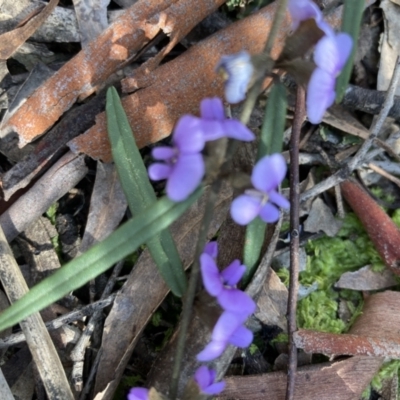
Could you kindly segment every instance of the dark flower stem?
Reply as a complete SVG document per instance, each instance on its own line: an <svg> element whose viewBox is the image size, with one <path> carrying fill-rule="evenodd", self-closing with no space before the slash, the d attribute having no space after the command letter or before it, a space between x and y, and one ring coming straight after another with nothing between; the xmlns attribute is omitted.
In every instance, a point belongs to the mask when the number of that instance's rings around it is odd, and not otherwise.
<svg viewBox="0 0 400 400"><path fill-rule="evenodd" d="M204 215L200 229L193 264L191 268L191 272L187 291L183 300L183 307L180 326L178 335L177 348L175 356L171 382L169 396L170 399L176 399L178 394L180 373L182 361L184 353L185 343L194 300L199 279L200 269L199 261L201 253L203 252L207 237L207 234L213 215L214 208L221 185L221 181L218 179L212 183L211 187L206 200Z"/></svg>
<svg viewBox="0 0 400 400"><path fill-rule="evenodd" d="M297 369L297 348L293 339L293 334L297 329L296 319L297 301L298 286L299 264L299 199L300 195L299 190L299 148L301 128L305 117L305 91L302 86L298 86L297 90L296 105L292 129L290 148L290 201L291 205L290 212L290 230L291 234L290 249L290 277L289 286L288 309L287 315L288 321L289 347L289 358L287 384L286 396L286 400L294 400L295 381Z"/></svg>

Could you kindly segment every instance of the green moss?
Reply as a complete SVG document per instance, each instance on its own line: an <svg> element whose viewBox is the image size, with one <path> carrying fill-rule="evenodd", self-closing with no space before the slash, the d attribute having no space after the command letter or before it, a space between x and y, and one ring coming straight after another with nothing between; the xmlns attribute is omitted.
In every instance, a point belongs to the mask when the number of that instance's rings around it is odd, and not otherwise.
<svg viewBox="0 0 400 400"><path fill-rule="evenodd" d="M288 343L289 341L289 337L287 333L282 333L284 332L280 333L272 340L271 341L271 345L273 345L277 343Z"/></svg>
<svg viewBox="0 0 400 400"><path fill-rule="evenodd" d="M299 327L306 329L312 329L324 332L341 333L346 328L346 324L337 316L338 302L337 303L338 294L329 289L325 291L317 291L312 293L308 296L300 301L299 304L297 318Z"/></svg>
<svg viewBox="0 0 400 400"><path fill-rule="evenodd" d="M400 365L400 360L393 360L383 364L380 370L374 377L371 382L371 387L376 390L380 390L382 387L383 381L394 377L395 374L398 374Z"/></svg>

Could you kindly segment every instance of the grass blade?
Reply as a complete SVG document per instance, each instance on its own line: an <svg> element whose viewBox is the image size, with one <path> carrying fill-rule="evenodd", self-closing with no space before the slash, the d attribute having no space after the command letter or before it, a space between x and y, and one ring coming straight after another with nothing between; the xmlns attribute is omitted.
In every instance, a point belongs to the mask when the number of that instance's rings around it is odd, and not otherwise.
<svg viewBox="0 0 400 400"><path fill-rule="evenodd" d="M12 326L33 313L39 311L55 302L68 293L80 287L104 272L114 264L134 251L141 245L170 225L192 204L200 197L203 190L199 189L186 200L177 204L164 197L138 216L125 223L102 242L94 246L84 254L68 263L52 275L35 286L24 296L0 314L0 331Z"/></svg>
<svg viewBox="0 0 400 400"><path fill-rule="evenodd" d="M124 191L131 211L133 215L138 215L151 205L157 201L157 199L149 180L146 168L143 162L142 157L136 144L133 133L117 92L115 88L111 86L107 93L107 102L106 106L108 133L110 139L113 157L120 179ZM173 293L178 296L182 296L185 292L187 284L186 278L181 260L169 230L165 229L157 235L149 239L146 243L152 257L159 269L160 273Z"/></svg>
<svg viewBox="0 0 400 400"><path fill-rule="evenodd" d="M349 34L353 40L353 46L351 54L345 66L337 80L336 87L337 94L336 97L336 102L338 103L342 101L346 89L351 76L356 48L357 46L361 23L362 16L365 6L365 0L348 0L344 2L344 6L341 30Z"/></svg>

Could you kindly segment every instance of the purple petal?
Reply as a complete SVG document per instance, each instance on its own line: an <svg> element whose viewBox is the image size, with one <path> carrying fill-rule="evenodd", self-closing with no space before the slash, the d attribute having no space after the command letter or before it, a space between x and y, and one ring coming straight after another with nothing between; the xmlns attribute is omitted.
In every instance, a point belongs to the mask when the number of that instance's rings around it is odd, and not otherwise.
<svg viewBox="0 0 400 400"><path fill-rule="evenodd" d="M246 225L259 215L261 207L261 199L256 197L244 194L240 196L233 200L230 210L232 219L239 225Z"/></svg>
<svg viewBox="0 0 400 400"><path fill-rule="evenodd" d="M215 262L213 258L207 253L203 253L200 257L200 267L204 286L206 290L211 296L216 296L222 292L223 286L220 274Z"/></svg>
<svg viewBox="0 0 400 400"><path fill-rule="evenodd" d="M278 221L280 214L279 210L273 205L270 203L266 203L260 212L260 217L264 222L268 223L272 223Z"/></svg>
<svg viewBox="0 0 400 400"><path fill-rule="evenodd" d="M216 259L218 255L218 244L216 241L212 241L206 244L203 252L209 255L214 259Z"/></svg>
<svg viewBox="0 0 400 400"><path fill-rule="evenodd" d="M286 174L287 169L286 162L284 158L281 154L277 153L269 156L266 156L259 160L255 166L252 173L251 180L254 187L263 192L266 193L277 188L280 185Z"/></svg>
<svg viewBox="0 0 400 400"><path fill-rule="evenodd" d="M215 395L220 393L224 390L225 386L225 382L223 381L212 384L203 390L201 391L204 393L210 395Z"/></svg>
<svg viewBox="0 0 400 400"><path fill-rule="evenodd" d="M252 64L250 55L245 51L242 51L236 54L221 57L221 60L217 67L217 70L221 69L225 71L228 77L227 81L225 83L225 97L228 102L235 104L245 99L247 88L251 79L254 69Z"/></svg>
<svg viewBox="0 0 400 400"><path fill-rule="evenodd" d="M314 19L319 20L322 18L322 14L319 8L312 1L308 0L289 0L288 5L288 9L292 19L292 29L296 30L300 22L312 18L316 18Z"/></svg>
<svg viewBox="0 0 400 400"><path fill-rule="evenodd" d="M226 311L222 313L213 329L212 336L212 341L219 342L227 342L230 337L243 322L242 315L237 315L234 313Z"/></svg>
<svg viewBox="0 0 400 400"><path fill-rule="evenodd" d="M173 141L176 146L179 150L181 154L191 154L200 152L204 148L205 142L204 136L201 127L202 120L198 118L190 115L183 115L179 120L174 130Z"/></svg>
<svg viewBox="0 0 400 400"><path fill-rule="evenodd" d="M152 150L152 157L157 160L169 160L177 156L177 151L175 148L167 146L159 146L161 147L157 147Z"/></svg>
<svg viewBox="0 0 400 400"><path fill-rule="evenodd" d="M219 121L205 120L201 120L201 123L200 128L203 134L205 142L206 141L211 141L219 139L226 136L223 128L223 124Z"/></svg>
<svg viewBox="0 0 400 400"><path fill-rule="evenodd" d="M315 48L314 55L314 61L317 66L318 67L323 70L334 76L336 76L340 69L338 68L340 61L340 53L341 49L337 46L336 36L325 36L320 39Z"/></svg>
<svg viewBox="0 0 400 400"><path fill-rule="evenodd" d="M202 119L210 120L223 121L225 117L224 109L222 101L220 98L214 97L216 98L206 98L201 101L200 108L200 114Z"/></svg>
<svg viewBox="0 0 400 400"><path fill-rule="evenodd" d="M227 345L227 342L223 342L211 341L196 357L197 361L205 362L213 360L221 355L224 351Z"/></svg>
<svg viewBox="0 0 400 400"><path fill-rule="evenodd" d="M316 68L313 73L309 82L307 90L306 106L308 118L311 123L316 124L320 123L326 110L332 105L335 99L335 78L329 73L318 68Z"/></svg>
<svg viewBox="0 0 400 400"><path fill-rule="evenodd" d="M169 165L160 163L155 163L151 165L150 165L148 169L148 174L150 178L151 179L156 181L159 180L167 179L171 175L172 169L173 168Z"/></svg>
<svg viewBox="0 0 400 400"><path fill-rule="evenodd" d="M224 132L226 137L243 141L251 141L255 139L255 135L244 125L239 121L237 120L232 119L228 119L223 122L223 126Z"/></svg>
<svg viewBox="0 0 400 400"><path fill-rule="evenodd" d="M346 33L339 33L335 38L337 45L338 48L340 49L339 54L339 58L337 68L338 68L338 72L342 70L348 59L351 53L353 46L353 42L351 36Z"/></svg>
<svg viewBox="0 0 400 400"><path fill-rule="evenodd" d="M230 289L224 288L217 298L218 302L225 311L249 316L256 310L256 305L249 295L242 291L237 289Z"/></svg>
<svg viewBox="0 0 400 400"><path fill-rule="evenodd" d="M269 201L277 205L282 208L286 209L290 208L290 202L282 195L278 192L274 190L268 192Z"/></svg>
<svg viewBox="0 0 400 400"><path fill-rule="evenodd" d="M210 373L207 367L203 365L196 370L194 377L195 382L197 383L201 391L212 383L211 381L210 383Z"/></svg>
<svg viewBox="0 0 400 400"><path fill-rule="evenodd" d="M239 282L246 270L246 266L241 264L239 260L234 260L231 264L222 271L221 276L223 280L226 284L230 286L234 286Z"/></svg>
<svg viewBox="0 0 400 400"><path fill-rule="evenodd" d="M238 328L232 335L229 340L229 343L233 345L241 348L245 348L249 346L252 343L253 339L253 334L249 329L242 325L238 327Z"/></svg>
<svg viewBox="0 0 400 400"><path fill-rule="evenodd" d="M148 400L149 396L149 390L145 388L141 388L137 387L138 388L132 388L128 394L128 400Z"/></svg>
<svg viewBox="0 0 400 400"><path fill-rule="evenodd" d="M169 198L174 201L181 201L186 199L199 185L205 173L205 168L203 158L201 154L193 154L189 155L181 155L175 165L167 182L166 191Z"/></svg>

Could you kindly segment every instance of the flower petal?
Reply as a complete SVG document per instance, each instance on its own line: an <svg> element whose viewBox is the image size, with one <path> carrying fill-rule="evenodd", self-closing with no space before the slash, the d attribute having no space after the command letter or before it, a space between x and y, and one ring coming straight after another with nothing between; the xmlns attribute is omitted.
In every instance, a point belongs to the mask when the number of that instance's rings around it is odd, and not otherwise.
<svg viewBox="0 0 400 400"><path fill-rule="evenodd" d="M200 267L204 286L206 290L211 296L216 296L222 292L223 286L220 274L218 269L214 260L210 255L206 253L202 253L200 257Z"/></svg>
<svg viewBox="0 0 400 400"><path fill-rule="evenodd" d="M221 276L226 285L233 286L234 286L239 282L246 270L246 266L241 264L239 260L234 260L232 263L221 272Z"/></svg>
<svg viewBox="0 0 400 400"><path fill-rule="evenodd" d="M231 209L230 210L232 219L239 225L246 225L259 215L261 207L261 199L248 195L242 195L234 199L231 205Z"/></svg>
<svg viewBox="0 0 400 400"><path fill-rule="evenodd" d="M340 49L339 54L338 67L337 65L338 71L341 71L346 63L351 53L353 46L353 41L351 37L351 36L346 33L339 33L335 38L337 45L338 48Z"/></svg>
<svg viewBox="0 0 400 400"><path fill-rule="evenodd" d="M225 382L223 381L221 381L208 386L208 387L201 391L204 393L210 395L215 395L220 393L224 390L225 386Z"/></svg>
<svg viewBox="0 0 400 400"><path fill-rule="evenodd" d="M229 340L229 343L233 345L241 348L245 348L249 346L252 343L253 339L253 333L249 329L242 325L237 328L237 329L232 335Z"/></svg>
<svg viewBox="0 0 400 400"><path fill-rule="evenodd" d="M216 241L212 241L208 243L205 246L203 253L205 253L209 255L214 259L216 259L218 255L218 244Z"/></svg>
<svg viewBox="0 0 400 400"><path fill-rule="evenodd" d="M225 118L224 107L221 99L217 97L212 98L206 98L201 101L200 108L200 114L202 119L210 120L223 121Z"/></svg>
<svg viewBox="0 0 400 400"><path fill-rule="evenodd" d="M268 192L268 194L270 202L271 202L282 208L286 209L290 208L290 202L282 195L278 192L274 190Z"/></svg>
<svg viewBox="0 0 400 400"><path fill-rule="evenodd" d="M259 160L255 166L252 173L251 180L255 188L265 193L277 188L280 185L286 174L287 168L286 162L284 158L281 154L277 153L269 156L266 156Z"/></svg>
<svg viewBox="0 0 400 400"><path fill-rule="evenodd" d="M315 48L314 55L314 61L317 66L318 67L323 70L334 76L336 76L339 70L340 57L339 53L342 50L338 48L336 38L335 36L323 36L318 42Z"/></svg>
<svg viewBox="0 0 400 400"><path fill-rule="evenodd" d="M230 289L224 288L217 298L218 302L225 311L249 316L256 310L256 305L249 295L242 291L237 289Z"/></svg>
<svg viewBox="0 0 400 400"><path fill-rule="evenodd" d="M143 388L135 387L130 390L128 394L128 400L148 400L149 396L149 390L145 388Z"/></svg>
<svg viewBox="0 0 400 400"><path fill-rule="evenodd" d="M210 383L210 375L209 371L207 367L203 365L196 370L194 377L195 382L197 383L201 391L202 391L212 383L211 381Z"/></svg>
<svg viewBox="0 0 400 400"><path fill-rule="evenodd" d="M181 201L186 199L197 187L200 183L205 173L205 167L202 155L200 154L192 154L190 155L181 155L174 166L167 183L166 190L168 197L174 201Z"/></svg>
<svg viewBox="0 0 400 400"><path fill-rule="evenodd" d="M226 311L222 313L213 329L212 336L212 341L219 342L227 342L229 338L242 323L243 321L242 316L234 313Z"/></svg>
<svg viewBox="0 0 400 400"><path fill-rule="evenodd" d="M224 351L227 345L227 342L223 342L211 341L196 357L197 361L205 362L213 360L221 355Z"/></svg>
<svg viewBox="0 0 400 400"><path fill-rule="evenodd" d="M279 210L273 205L270 203L266 203L260 212L260 218L267 223L272 223L278 221L280 214Z"/></svg>
<svg viewBox="0 0 400 400"><path fill-rule="evenodd" d="M335 99L335 78L327 72L317 67L313 72L307 88L307 92L306 105L308 118L311 123L316 124L320 123L326 110L332 105Z"/></svg>
<svg viewBox="0 0 400 400"><path fill-rule="evenodd" d="M170 176L172 171L172 167L169 165L161 163L155 163L151 165L150 165L148 169L148 174L151 180L155 180L156 181L166 179Z"/></svg>
<svg viewBox="0 0 400 400"><path fill-rule="evenodd" d="M250 55L245 51L241 51L241 52L231 55L221 57L221 60L217 67L217 71L221 69L225 71L228 77L227 81L225 83L225 97L228 102L233 104L238 103L245 98L248 86L252 76L254 68L252 64Z"/></svg>
<svg viewBox="0 0 400 400"><path fill-rule="evenodd" d="M167 146L158 146L160 147L155 147L152 151L152 157L157 160L169 160L177 155L177 151L175 148Z"/></svg>
<svg viewBox="0 0 400 400"><path fill-rule="evenodd" d="M219 121L207 120L201 120L201 124L199 128L201 130L204 137L205 141L211 141L219 139L226 136L223 128L223 124Z"/></svg>
<svg viewBox="0 0 400 400"><path fill-rule="evenodd" d="M228 119L223 122L223 128L225 136L230 138L239 140L244 141L251 141L255 139L255 135L243 124L239 121L234 119Z"/></svg>
<svg viewBox="0 0 400 400"><path fill-rule="evenodd" d="M205 142L203 132L201 128L202 120L196 117L189 115L184 115L178 121L174 130L173 137L173 141L176 146L179 150L181 154L191 154L200 152L204 148Z"/></svg>

